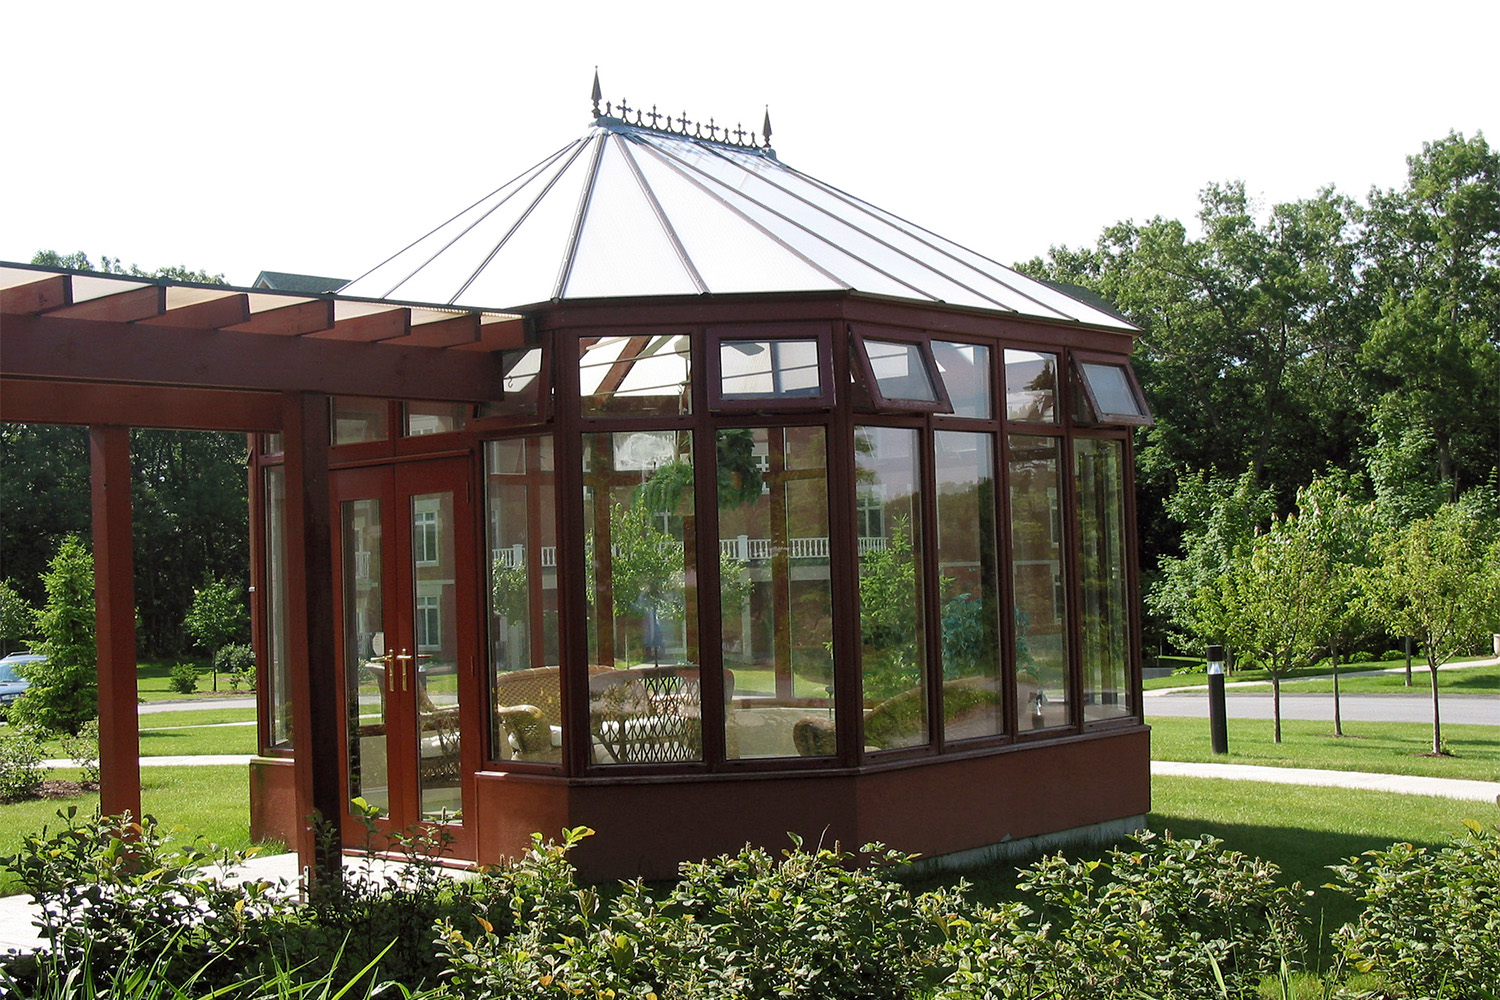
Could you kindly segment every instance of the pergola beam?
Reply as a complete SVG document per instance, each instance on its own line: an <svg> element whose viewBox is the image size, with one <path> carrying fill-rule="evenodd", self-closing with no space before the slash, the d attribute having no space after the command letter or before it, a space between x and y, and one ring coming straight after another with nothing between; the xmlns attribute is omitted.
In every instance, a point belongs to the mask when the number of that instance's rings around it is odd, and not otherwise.
<svg viewBox="0 0 1500 1000"><path fill-rule="evenodd" d="M14 377L213 388L226 387L253 391L304 392L461 402L481 402L501 399L503 378L500 356L385 344L351 343L312 337L279 337L224 331L172 329L144 324L63 319L55 313L41 316L13 315L5 316L5 349L0 358L0 374Z"/></svg>
<svg viewBox="0 0 1500 1000"><path fill-rule="evenodd" d="M152 386L87 383L0 377L0 421L10 422L85 425L115 425L186 430L235 432L279 431L282 417L279 394Z"/></svg>

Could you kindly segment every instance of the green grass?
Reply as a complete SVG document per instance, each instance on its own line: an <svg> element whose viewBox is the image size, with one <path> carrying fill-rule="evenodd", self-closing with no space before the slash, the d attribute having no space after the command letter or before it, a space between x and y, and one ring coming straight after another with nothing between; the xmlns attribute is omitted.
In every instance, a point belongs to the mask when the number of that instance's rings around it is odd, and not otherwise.
<svg viewBox="0 0 1500 1000"><path fill-rule="evenodd" d="M185 755L250 754L258 752L256 726L233 725L202 728L179 728L144 731L140 734L140 753L142 757Z"/></svg>
<svg viewBox="0 0 1500 1000"><path fill-rule="evenodd" d="M1413 663L1412 686L1406 686L1404 672L1390 675L1380 674L1346 677L1341 669L1339 689L1341 693L1405 693L1430 694L1430 672L1424 663ZM1500 664L1452 669L1447 664L1438 670L1439 693L1500 695ZM1299 693L1331 693L1333 689L1332 680L1303 680L1283 683L1283 691Z"/></svg>
<svg viewBox="0 0 1500 1000"><path fill-rule="evenodd" d="M156 701L250 696L254 693L243 689L238 692L232 691L226 675L219 675L219 692L212 691L213 678L208 658L184 655L164 660L144 660L137 663L138 695L141 701ZM201 672L198 681L198 690L189 696L176 691L171 682L171 671L174 666L184 662L196 664Z"/></svg>
<svg viewBox="0 0 1500 1000"><path fill-rule="evenodd" d="M254 708L242 709L205 709L143 713L139 715L139 725L140 729L161 728L176 728L188 726L254 722L256 718L256 712Z"/></svg>
<svg viewBox="0 0 1500 1000"><path fill-rule="evenodd" d="M1491 781L1500 781L1500 727L1477 725L1444 725L1441 731L1454 757L1421 756L1431 749L1431 726L1419 723L1345 722L1343 739L1332 735L1332 721L1282 720L1283 743L1274 744L1272 720L1228 719L1229 754L1212 754L1208 724L1205 719L1146 717L1152 729L1152 758L1159 760L1312 768Z"/></svg>
<svg viewBox="0 0 1500 1000"><path fill-rule="evenodd" d="M1355 691L1347 685L1368 679L1348 677L1349 673L1401 668L1402 674L1388 676L1396 678L1394 687L1384 687L1380 690L1407 690L1404 686L1404 660L1384 661L1379 660L1341 664L1341 690ZM1500 667L1482 667L1456 671L1447 670L1449 666L1489 657L1459 657L1439 669L1439 689L1456 682L1462 684L1485 683L1466 680L1466 675L1472 670L1480 677L1500 678ZM1204 672L1145 679L1142 684L1145 690L1204 687L1209 683ZM1330 672L1327 662L1314 665L1294 668L1282 677L1283 686L1300 678L1327 676ZM1229 683L1259 682L1270 683L1271 676L1264 669L1241 669L1226 677ZM1428 682L1425 662L1414 656L1413 665L1413 684L1425 688ZM1493 679L1488 682L1490 693L1494 693L1498 683ZM1297 691L1318 691L1314 687L1298 685ZM1330 681L1327 690L1332 691Z"/></svg>
<svg viewBox="0 0 1500 1000"><path fill-rule="evenodd" d="M249 786L244 766L206 766L198 767L148 767L142 769L142 811L153 816L166 828L181 826L222 847L237 850L249 849ZM44 825L58 827L57 812L75 805L81 814L91 814L98 806L98 792L87 792L67 798L39 800L0 805L0 855L15 853L25 834L40 831ZM0 896L20 891L11 876L0 867ZM65 780L77 780L77 771L59 770L52 775ZM264 845L261 850L280 850L279 845Z"/></svg>

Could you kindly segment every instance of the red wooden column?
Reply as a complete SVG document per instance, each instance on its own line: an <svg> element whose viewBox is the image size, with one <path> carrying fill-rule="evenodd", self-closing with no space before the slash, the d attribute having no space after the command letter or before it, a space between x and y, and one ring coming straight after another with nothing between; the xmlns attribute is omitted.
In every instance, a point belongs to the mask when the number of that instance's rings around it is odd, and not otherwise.
<svg viewBox="0 0 1500 1000"><path fill-rule="evenodd" d="M141 814L137 677L129 428L117 426L90 427L92 532L95 573L97 664L100 737L100 783L101 811L107 816L128 812L138 820Z"/></svg>
<svg viewBox="0 0 1500 1000"><path fill-rule="evenodd" d="M333 583L330 486L328 464L330 446L328 396L316 393L287 393L283 398L287 589L287 644L292 717L298 831L296 847L302 864L312 868L317 878L341 878L341 851L337 834L320 845L315 825L323 821L337 826L341 820L345 795L342 783L340 724L343 686L336 658Z"/></svg>

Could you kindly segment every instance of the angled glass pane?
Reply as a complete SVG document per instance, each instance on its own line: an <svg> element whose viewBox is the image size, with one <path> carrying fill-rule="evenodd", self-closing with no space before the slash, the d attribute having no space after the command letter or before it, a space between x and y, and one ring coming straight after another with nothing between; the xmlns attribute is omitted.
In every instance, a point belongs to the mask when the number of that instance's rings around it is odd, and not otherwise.
<svg viewBox="0 0 1500 1000"><path fill-rule="evenodd" d="M1097 406L1099 419L1106 420L1112 417L1145 417L1146 414L1132 388L1124 366L1089 362L1081 362L1079 367Z"/></svg>
<svg viewBox="0 0 1500 1000"><path fill-rule="evenodd" d="M724 340L719 344L720 377L720 395L724 400L816 398L823 394L818 346L816 339Z"/></svg>
<svg viewBox="0 0 1500 1000"><path fill-rule="evenodd" d="M697 621L699 597L694 546L687 543L696 529L691 433L669 431L583 434L586 631L589 653L589 719L592 761L597 764L625 764L701 760L703 746Z"/></svg>
<svg viewBox="0 0 1500 1000"><path fill-rule="evenodd" d="M1016 665L1017 724L1021 732L1068 725L1070 690L1068 668L1067 607L1061 500L1062 476L1059 438L1014 435L1009 438L1009 469L1014 607L1013 651Z"/></svg>
<svg viewBox="0 0 1500 1000"><path fill-rule="evenodd" d="M1004 353L1006 393L1006 416L1007 420L1043 423L1055 423L1058 419L1056 407L1056 382L1057 358L1056 354L1007 349Z"/></svg>
<svg viewBox="0 0 1500 1000"><path fill-rule="evenodd" d="M941 430L934 433L935 474L937 512L936 527L940 593L943 672L943 714L945 740L951 741L997 735L1004 731L998 579L1000 569L995 522L995 485L992 435Z"/></svg>
<svg viewBox="0 0 1500 1000"><path fill-rule="evenodd" d="M876 382L879 393L887 400L910 400L926 402L938 402L939 397L928 371L922 351L918 345L865 338L863 342L871 373Z"/></svg>
<svg viewBox="0 0 1500 1000"><path fill-rule="evenodd" d="M720 600L726 712L726 751L729 759L832 755L836 752L832 654L826 642L833 610L830 559L826 435L822 427L724 429L717 432L719 506Z"/></svg>
<svg viewBox="0 0 1500 1000"><path fill-rule="evenodd" d="M859 588L865 747L889 749L926 744L930 738L927 716L927 667L923 634L921 558L923 539L920 517L918 431L902 428L862 426L855 429L857 516L859 534Z"/></svg>
<svg viewBox="0 0 1500 1000"><path fill-rule="evenodd" d="M955 416L989 419L992 415L990 380L990 353L987 347L980 345L934 341L931 346L935 362L947 392Z"/></svg>
<svg viewBox="0 0 1500 1000"><path fill-rule="evenodd" d="M670 416L690 413L691 407L690 392L689 337L684 334L589 337L580 342L580 379L581 413L585 417L628 416Z"/></svg>
<svg viewBox="0 0 1500 1000"><path fill-rule="evenodd" d="M1086 721L1116 718L1132 714L1128 656L1129 615L1126 601L1123 444L1118 441L1081 438L1074 441L1075 463L1079 507L1081 652L1083 664L1083 706Z"/></svg>

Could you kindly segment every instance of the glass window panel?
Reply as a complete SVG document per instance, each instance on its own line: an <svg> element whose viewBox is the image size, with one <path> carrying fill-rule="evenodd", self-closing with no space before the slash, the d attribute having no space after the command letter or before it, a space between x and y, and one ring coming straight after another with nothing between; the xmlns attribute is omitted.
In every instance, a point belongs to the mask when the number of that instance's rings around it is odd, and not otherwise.
<svg viewBox="0 0 1500 1000"><path fill-rule="evenodd" d="M906 400L935 402L939 399L919 345L863 338L864 349L880 394L887 400Z"/></svg>
<svg viewBox="0 0 1500 1000"><path fill-rule="evenodd" d="M936 525L941 611L943 674L943 711L946 741L999 735L1005 728L1000 648L998 568L993 463L993 437L989 434L937 431L934 436L937 516Z"/></svg>
<svg viewBox="0 0 1500 1000"><path fill-rule="evenodd" d="M467 423L469 405L460 403L426 403L414 402L404 404L405 436L416 436L455 432L463 429Z"/></svg>
<svg viewBox="0 0 1500 1000"><path fill-rule="evenodd" d="M332 402L332 442L335 446L386 440L389 436L389 410L387 401L352 397L333 397Z"/></svg>
<svg viewBox="0 0 1500 1000"><path fill-rule="evenodd" d="M416 495L409 500L412 529L413 624L416 647L416 684L419 742L419 806L423 818L456 817L462 812L460 702L458 659L457 585L455 577L454 497L451 492ZM420 546L430 543L425 553Z"/></svg>
<svg viewBox="0 0 1500 1000"><path fill-rule="evenodd" d="M888 749L928 743L926 665L923 638L919 485L918 432L912 429L862 426L855 433L856 487L859 509L859 579L863 699L866 712L864 742L869 748Z"/></svg>
<svg viewBox="0 0 1500 1000"><path fill-rule="evenodd" d="M1015 435L1009 438L1009 476L1015 628L1013 641L1016 669L1018 728L1023 731L1068 725L1069 685L1062 519L1060 506L1061 488L1060 438Z"/></svg>
<svg viewBox="0 0 1500 1000"><path fill-rule="evenodd" d="M586 621L590 668L590 733L593 761L602 764L702 760L702 736L695 558L694 476L691 433L642 431L583 435Z"/></svg>
<svg viewBox="0 0 1500 1000"><path fill-rule="evenodd" d="M264 470L266 627L267 680L271 710L270 741L272 746L287 748L293 746L291 697L287 630L287 582L285 544L285 476L283 467L273 466Z"/></svg>
<svg viewBox="0 0 1500 1000"><path fill-rule="evenodd" d="M586 417L655 415L660 416L686 414L690 409L689 336L681 334L586 338L580 344L580 376L581 414Z"/></svg>
<svg viewBox="0 0 1500 1000"><path fill-rule="evenodd" d="M992 415L990 380L990 354L987 346L935 341L931 345L940 376L943 380L955 416L989 419Z"/></svg>
<svg viewBox="0 0 1500 1000"><path fill-rule="evenodd" d="M558 596L555 500L551 438L534 436L486 443L489 640L491 702L490 752L494 759L557 763L562 759L564 721L561 706L558 642Z"/></svg>
<svg viewBox="0 0 1500 1000"><path fill-rule="evenodd" d="M802 340L726 340L720 342L719 351L721 384L720 395L725 400L745 399L816 398L822 395L818 342L814 339Z"/></svg>
<svg viewBox="0 0 1500 1000"><path fill-rule="evenodd" d="M543 350L541 347L501 352L502 369L505 373L502 380L503 400L481 404L477 413L478 418L505 416L535 416L542 412L543 394L546 380L542 378Z"/></svg>
<svg viewBox="0 0 1500 1000"><path fill-rule="evenodd" d="M361 797L388 815L392 805L387 746L387 661L376 659L394 651L387 649L384 619L381 504L376 500L360 500L341 503L341 517L345 668L346 672L349 797Z"/></svg>
<svg viewBox="0 0 1500 1000"><path fill-rule="evenodd" d="M1007 419L1017 421L1055 423L1058 418L1056 410L1056 381L1057 359L1056 354L1008 349L1004 351Z"/></svg>
<svg viewBox="0 0 1500 1000"><path fill-rule="evenodd" d="M1083 362L1079 366L1099 408L1098 419L1106 419L1111 416L1127 416L1142 417L1146 416L1131 386L1124 366L1087 362Z"/></svg>
<svg viewBox="0 0 1500 1000"><path fill-rule="evenodd" d="M730 759L830 755L836 753L832 655L826 643L831 630L832 607L825 430L820 427L719 430L717 437L722 645L727 700L726 751Z"/></svg>
<svg viewBox="0 0 1500 1000"><path fill-rule="evenodd" d="M1074 441L1075 465L1079 505L1081 628L1084 715L1086 720L1115 718L1132 714L1128 656L1129 615L1126 606L1123 449L1122 442L1081 438Z"/></svg>
<svg viewBox="0 0 1500 1000"><path fill-rule="evenodd" d="M284 452L284 435L279 432L262 434L260 449L262 455L276 455Z"/></svg>

